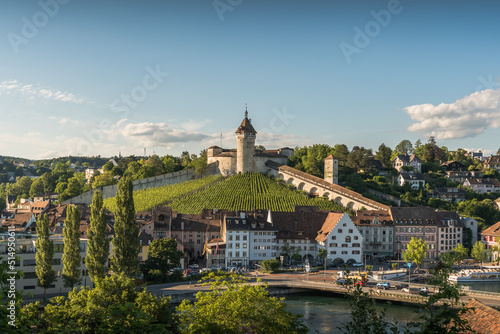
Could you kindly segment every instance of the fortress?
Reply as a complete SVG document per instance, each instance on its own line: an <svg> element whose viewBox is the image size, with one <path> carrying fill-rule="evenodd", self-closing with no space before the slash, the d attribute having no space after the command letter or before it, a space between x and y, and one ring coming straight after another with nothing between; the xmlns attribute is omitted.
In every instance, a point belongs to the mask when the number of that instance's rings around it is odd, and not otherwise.
<svg viewBox="0 0 500 334"><path fill-rule="evenodd" d="M251 121L248 117L248 113L245 109L245 117L236 131L237 149L226 149L216 146L212 146L207 149L207 165L215 165L217 172L224 176L228 176L239 173L250 172L255 172L277 176L279 166L286 165L289 157L293 156L294 150L287 147L271 150L259 150L255 149L256 132L251 123Z"/></svg>

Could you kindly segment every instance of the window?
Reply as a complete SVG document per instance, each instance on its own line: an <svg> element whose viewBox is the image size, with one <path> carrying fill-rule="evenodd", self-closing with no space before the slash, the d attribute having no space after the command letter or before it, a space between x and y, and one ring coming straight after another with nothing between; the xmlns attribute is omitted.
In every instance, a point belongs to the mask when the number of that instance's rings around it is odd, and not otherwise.
<svg viewBox="0 0 500 334"><path fill-rule="evenodd" d="M61 263L61 259L53 259L53 260L52 264L55 265L60 265Z"/></svg>
<svg viewBox="0 0 500 334"><path fill-rule="evenodd" d="M336 254L336 251L330 251L330 254Z"/></svg>
<svg viewBox="0 0 500 334"><path fill-rule="evenodd" d="M238 235L236 235L236 239L234 240L239 241L240 240L240 236Z"/></svg>
<svg viewBox="0 0 500 334"><path fill-rule="evenodd" d="M354 250L353 249L352 254L360 254L360 251L358 250Z"/></svg>
<svg viewBox="0 0 500 334"><path fill-rule="evenodd" d="M351 236L346 236L345 238L345 242L351 242Z"/></svg>
<svg viewBox="0 0 500 334"><path fill-rule="evenodd" d="M348 233L353 233L353 231L354 230L350 229L349 228Z"/></svg>
<svg viewBox="0 0 500 334"><path fill-rule="evenodd" d="M349 247L349 245L347 244L342 244L343 249L344 248Z"/></svg>
<svg viewBox="0 0 500 334"><path fill-rule="evenodd" d="M354 236L354 240L358 240L358 236Z"/></svg>
<svg viewBox="0 0 500 334"><path fill-rule="evenodd" d="M247 241L247 235L243 235L243 239L241 240L246 241Z"/></svg>
<svg viewBox="0 0 500 334"><path fill-rule="evenodd" d="M334 240L336 240L336 236L334 234L331 239Z"/></svg>
<svg viewBox="0 0 500 334"><path fill-rule="evenodd" d="M23 289L26 290L34 290L35 288L35 286L24 286Z"/></svg>
<svg viewBox="0 0 500 334"><path fill-rule="evenodd" d="M340 229L339 228L338 233L342 233L342 229Z"/></svg>
<svg viewBox="0 0 500 334"><path fill-rule="evenodd" d="M36 263L35 259L30 259L28 260L24 260L23 265L26 266L34 266L36 265L35 261Z"/></svg>
<svg viewBox="0 0 500 334"><path fill-rule="evenodd" d="M36 272L25 272L24 275L24 279L32 279L37 278Z"/></svg>
<svg viewBox="0 0 500 334"><path fill-rule="evenodd" d="M338 247L338 244L336 243L330 243L330 247Z"/></svg>
<svg viewBox="0 0 500 334"><path fill-rule="evenodd" d="M62 252L63 252L64 244L54 244L54 251L55 253Z"/></svg>
<svg viewBox="0 0 500 334"><path fill-rule="evenodd" d="M342 251L343 256L344 255L348 254L348 252L346 251Z"/></svg>

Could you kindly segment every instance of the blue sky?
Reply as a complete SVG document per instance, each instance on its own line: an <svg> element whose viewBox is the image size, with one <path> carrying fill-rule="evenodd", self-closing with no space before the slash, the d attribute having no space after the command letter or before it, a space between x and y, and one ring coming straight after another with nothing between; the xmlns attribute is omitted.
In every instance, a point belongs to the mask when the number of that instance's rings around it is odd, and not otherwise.
<svg viewBox="0 0 500 334"><path fill-rule="evenodd" d="M357 145L375 149L382 143L393 147L404 139L425 141L433 134L439 143L450 148L481 149L489 154L499 149L500 121L500 34L500 3L493 1L293 1L208 0L202 1L113 1L43 0L38 1L3 1L0 7L0 116L2 127L0 134L0 155L42 158L72 155L142 155L146 146L148 153L177 155L186 150L195 153L214 144L226 147L235 147L234 131L242 120L246 102L254 126L258 132L257 143L269 148L302 146L317 143Z"/></svg>

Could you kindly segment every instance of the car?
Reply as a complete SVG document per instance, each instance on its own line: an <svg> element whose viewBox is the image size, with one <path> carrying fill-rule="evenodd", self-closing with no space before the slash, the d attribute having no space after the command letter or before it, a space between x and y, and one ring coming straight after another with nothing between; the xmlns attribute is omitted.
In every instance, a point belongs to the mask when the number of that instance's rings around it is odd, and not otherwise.
<svg viewBox="0 0 500 334"><path fill-rule="evenodd" d="M191 264L187 266L189 267L187 268L195 269L199 269L199 268L198 264Z"/></svg>
<svg viewBox="0 0 500 334"><path fill-rule="evenodd" d="M309 270L309 273L317 273L320 271L318 269L312 268ZM303 271L307 273L307 270Z"/></svg>
<svg viewBox="0 0 500 334"><path fill-rule="evenodd" d="M362 287L365 287L365 283L362 281L357 281L353 284L356 286L358 286L358 285Z"/></svg>
<svg viewBox="0 0 500 334"><path fill-rule="evenodd" d="M335 281L335 284L340 285L346 285L348 284L347 280L343 279L339 279Z"/></svg>
<svg viewBox="0 0 500 334"><path fill-rule="evenodd" d="M390 283L388 282L381 282L376 284L377 288L390 289L391 287Z"/></svg>
<svg viewBox="0 0 500 334"><path fill-rule="evenodd" d="M421 287L419 290L419 291L421 294L425 294L429 293L429 288L427 287Z"/></svg>
<svg viewBox="0 0 500 334"><path fill-rule="evenodd" d="M361 267L365 265L363 263L359 263L355 262L356 263L352 263L351 266L356 267Z"/></svg>
<svg viewBox="0 0 500 334"><path fill-rule="evenodd" d="M411 292L410 291L410 288L408 287L404 287L406 288L402 288L401 291L407 293Z"/></svg>
<svg viewBox="0 0 500 334"><path fill-rule="evenodd" d="M400 289L409 288L409 285L407 284L403 284L405 283L396 285L396 289Z"/></svg>

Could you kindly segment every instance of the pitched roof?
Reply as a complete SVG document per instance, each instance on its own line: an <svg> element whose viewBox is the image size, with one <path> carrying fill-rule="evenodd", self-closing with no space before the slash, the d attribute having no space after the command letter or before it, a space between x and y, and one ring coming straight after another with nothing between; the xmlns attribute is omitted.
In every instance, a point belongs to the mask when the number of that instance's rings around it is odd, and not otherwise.
<svg viewBox="0 0 500 334"><path fill-rule="evenodd" d="M235 133L250 133L255 134L257 133L253 127L250 120L246 117L244 119L238 128Z"/></svg>
<svg viewBox="0 0 500 334"><path fill-rule="evenodd" d="M408 180L424 180L424 178L423 174L419 173L411 173L401 172L400 175L403 179Z"/></svg>
<svg viewBox="0 0 500 334"><path fill-rule="evenodd" d="M488 185L500 186L500 181L496 180L498 179L490 178L470 178L468 179L467 179L470 184L481 185L481 184Z"/></svg>
<svg viewBox="0 0 500 334"><path fill-rule="evenodd" d="M451 211L438 211L432 208L428 207L390 207L390 211L392 219L395 223L400 222L411 222L415 224L422 224L426 223L431 224L442 226L448 226L447 221L452 220L456 222L455 226L462 226L461 221L457 212Z"/></svg>
<svg viewBox="0 0 500 334"><path fill-rule="evenodd" d="M331 160L335 159L339 160L332 154L331 154L324 159L326 160Z"/></svg>
<svg viewBox="0 0 500 334"><path fill-rule="evenodd" d="M318 232L318 234L315 240L320 242L324 242L327 238L328 235L334 228L340 220L344 214L345 213L336 213L333 212L329 213L324 222L321 228Z"/></svg>
<svg viewBox="0 0 500 334"><path fill-rule="evenodd" d="M496 237L500 237L500 222L498 222L481 232L481 235L484 235Z"/></svg>
<svg viewBox="0 0 500 334"><path fill-rule="evenodd" d="M474 333L491 334L495 334L500 333L500 311L488 306L473 298L469 300L466 306L471 309L460 317L467 321ZM464 333L470 333L469 331Z"/></svg>
<svg viewBox="0 0 500 334"><path fill-rule="evenodd" d="M276 236L277 239L306 239L314 240L326 219L328 212L324 211L315 212L304 210L296 207L296 212L281 212L271 211L273 226L277 229Z"/></svg>
<svg viewBox="0 0 500 334"><path fill-rule="evenodd" d="M500 155L494 156L496 155L493 155L491 156L485 160L484 164L487 165L491 163L499 163L500 161Z"/></svg>

